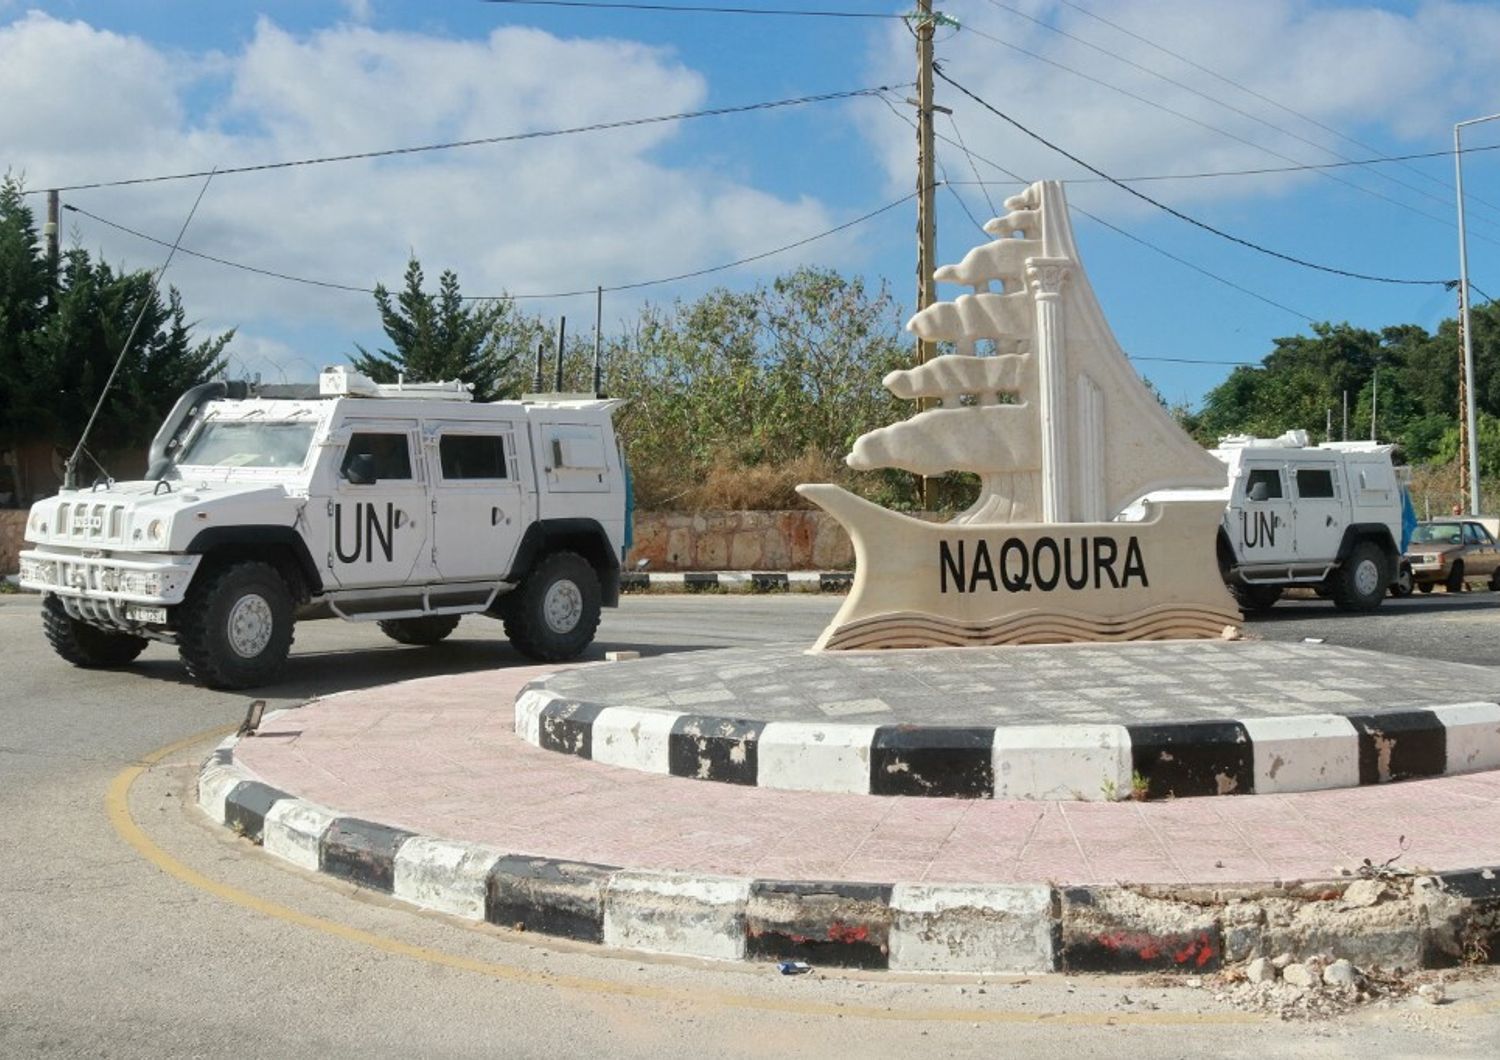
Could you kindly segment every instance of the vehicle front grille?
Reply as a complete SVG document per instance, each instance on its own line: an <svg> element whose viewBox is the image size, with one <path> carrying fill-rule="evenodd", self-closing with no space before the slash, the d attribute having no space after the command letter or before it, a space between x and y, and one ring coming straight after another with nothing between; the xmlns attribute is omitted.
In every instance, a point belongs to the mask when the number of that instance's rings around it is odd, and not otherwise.
<svg viewBox="0 0 1500 1060"><path fill-rule="evenodd" d="M121 504L112 504L83 501L59 503L56 518L56 535L72 542L87 544L123 544L125 531L125 506Z"/></svg>

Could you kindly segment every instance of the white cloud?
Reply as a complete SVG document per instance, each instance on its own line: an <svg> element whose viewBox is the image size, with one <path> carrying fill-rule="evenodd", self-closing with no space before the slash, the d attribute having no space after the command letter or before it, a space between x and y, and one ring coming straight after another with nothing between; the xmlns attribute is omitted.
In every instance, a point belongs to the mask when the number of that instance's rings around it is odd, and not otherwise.
<svg viewBox="0 0 1500 1060"><path fill-rule="evenodd" d="M505 28L473 41L380 31L350 23L299 36L263 19L240 52L170 55L142 40L33 13L0 27L0 97L28 104L0 108L0 167L23 171L31 188L329 155L563 127L692 109L708 97L704 78L663 50L620 40L561 39L535 29ZM571 290L658 277L752 255L836 224L821 202L775 197L706 166L660 162L677 128L663 124L595 134L214 178L183 244L209 254L298 276L363 286L399 286L408 252L421 258L432 282L445 267L457 270L466 294ZM364 342L377 327L370 297L290 284L178 256L169 275L195 318L244 328L235 355L263 360L262 375L274 380L288 350L249 339L289 325L323 328ZM182 181L66 193L64 201L170 241L203 182ZM67 214L63 231L77 231L84 246L135 267L157 265L166 251ZM763 271L777 272L800 260L795 254L775 258ZM548 308L591 315L592 301ZM330 359L326 350L299 354L315 365Z"/></svg>
<svg viewBox="0 0 1500 1060"><path fill-rule="evenodd" d="M1295 138L1327 144L1346 157L1365 158L1371 153L1053 0L1004 0L1010 6L1104 49L1107 55L990 4L976 3L960 14L966 26L937 48L950 76L1033 130L1110 173L1121 176L1286 165L1286 161L1241 141L1264 146L1297 162L1331 162L1333 156ZM1424 1L1405 11L1293 0L1206 4L1200 0L1082 0L1079 5L1305 116L1369 142L1403 141L1441 149L1454 120L1483 112L1500 92L1500 7ZM939 80L937 100L954 109L968 147L1031 178L1087 176L1077 166L1013 129ZM1277 194L1322 178L1305 174L1271 179L1184 182L1156 186L1175 203ZM912 133L882 108L865 108L864 125L879 148L893 187L909 184L912 165ZM873 61L882 79L911 76L911 36L899 27L890 32ZM984 38L981 32L1181 113L1179 117ZM1119 61L1135 62L1297 135L1292 137ZM957 147L938 147L955 180L972 177ZM1367 173L1339 173L1399 199L1404 191ZM1398 169L1397 176L1441 196L1438 187ZM953 129L942 118L936 130L951 137ZM1111 192L1116 208L1126 200Z"/></svg>

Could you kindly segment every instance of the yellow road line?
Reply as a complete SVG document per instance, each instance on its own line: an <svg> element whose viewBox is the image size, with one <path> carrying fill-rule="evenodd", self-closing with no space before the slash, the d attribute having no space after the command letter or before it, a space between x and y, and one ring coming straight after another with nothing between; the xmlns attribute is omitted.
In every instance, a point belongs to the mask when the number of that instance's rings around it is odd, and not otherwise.
<svg viewBox="0 0 1500 1060"><path fill-rule="evenodd" d="M394 939L283 906L210 878L173 858L145 834L128 810L129 792L137 779L172 754L209 740L219 740L231 730L224 729L183 739L157 750L115 776L104 799L114 830L150 864L187 885L244 909L389 954L503 981L563 988L584 993L641 998L701 1007L705 1005L783 1013L908 1022L958 1022L1004 1024L1044 1023L1075 1026L1120 1026L1245 1024L1269 1021L1269 1016L1242 1012L1186 1013L1144 1012L1060 1012L930 1008L900 1010L789 999L752 997L727 991L669 987L549 973L459 955Z"/></svg>

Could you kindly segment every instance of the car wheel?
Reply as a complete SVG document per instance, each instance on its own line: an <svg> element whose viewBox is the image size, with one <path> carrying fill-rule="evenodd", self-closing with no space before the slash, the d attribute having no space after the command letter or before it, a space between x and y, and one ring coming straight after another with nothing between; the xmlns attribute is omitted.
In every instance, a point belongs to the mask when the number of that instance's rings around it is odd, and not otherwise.
<svg viewBox="0 0 1500 1060"><path fill-rule="evenodd" d="M576 658L593 640L601 615L601 592L598 579L591 565L576 553L564 551L551 554L542 559L514 592L502 610L505 631L514 648L530 658L546 663Z"/></svg>
<svg viewBox="0 0 1500 1060"><path fill-rule="evenodd" d="M1283 587L1275 585L1252 585L1241 584L1231 586L1231 592L1245 613L1263 612L1270 609L1282 596Z"/></svg>
<svg viewBox="0 0 1500 1060"><path fill-rule="evenodd" d="M1393 596L1400 597L1410 596L1413 591L1413 577L1409 566L1403 564L1398 572L1397 577L1390 587L1390 591Z"/></svg>
<svg viewBox="0 0 1500 1060"><path fill-rule="evenodd" d="M410 645L429 646L440 642L452 633L458 626L460 619L458 615L441 615L402 619L384 620L376 622L381 631L397 642Z"/></svg>
<svg viewBox="0 0 1500 1060"><path fill-rule="evenodd" d="M1461 592L1464 588L1464 566L1462 560L1455 562L1452 570L1444 583L1446 590L1451 593Z"/></svg>
<svg viewBox="0 0 1500 1060"><path fill-rule="evenodd" d="M1418 585L1417 587L1420 592L1424 594L1430 594L1433 590L1433 584L1429 582Z"/></svg>
<svg viewBox="0 0 1500 1060"><path fill-rule="evenodd" d="M1500 568L1491 574L1488 586L1491 591L1500 591Z"/></svg>
<svg viewBox="0 0 1500 1060"><path fill-rule="evenodd" d="M1366 540L1357 542L1344 563L1331 579L1335 605L1342 611L1374 611L1384 598L1390 578L1384 552L1373 542Z"/></svg>
<svg viewBox="0 0 1500 1060"><path fill-rule="evenodd" d="M148 639L126 633L102 629L71 617L56 594L46 594L42 605L44 634L56 653L70 664L85 668L108 668L125 666L138 657L148 644Z"/></svg>
<svg viewBox="0 0 1500 1060"><path fill-rule="evenodd" d="M293 638L293 602L285 581L274 567L260 561L232 563L195 580L179 612L179 653L190 674L209 688L236 689L265 684L275 679L286 660Z"/></svg>

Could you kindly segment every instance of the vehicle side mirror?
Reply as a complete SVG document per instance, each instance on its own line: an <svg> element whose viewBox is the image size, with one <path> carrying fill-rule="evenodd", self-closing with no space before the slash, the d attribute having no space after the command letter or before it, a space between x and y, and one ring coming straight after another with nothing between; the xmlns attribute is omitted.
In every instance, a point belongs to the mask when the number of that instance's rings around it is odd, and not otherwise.
<svg viewBox="0 0 1500 1060"><path fill-rule="evenodd" d="M1255 502L1262 502L1267 500L1269 496L1269 490L1267 484L1263 481L1256 481L1250 488L1248 494L1248 499Z"/></svg>
<svg viewBox="0 0 1500 1060"><path fill-rule="evenodd" d="M357 453L346 462L344 473L345 479L352 484L359 485L366 485L375 484L377 480L374 455L367 453Z"/></svg>

